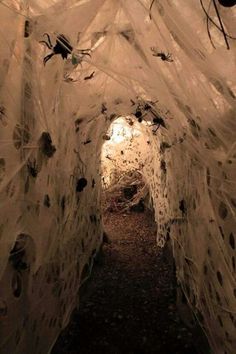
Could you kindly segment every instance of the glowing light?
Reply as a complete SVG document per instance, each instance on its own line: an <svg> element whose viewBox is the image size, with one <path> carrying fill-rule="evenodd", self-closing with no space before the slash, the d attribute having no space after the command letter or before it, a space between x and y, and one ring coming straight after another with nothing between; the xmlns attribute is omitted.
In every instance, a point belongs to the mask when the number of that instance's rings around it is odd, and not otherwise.
<svg viewBox="0 0 236 354"><path fill-rule="evenodd" d="M137 129L133 128L135 127L130 127L125 119L121 117L122 118L118 118L112 125L110 131L111 136L111 140L108 142L111 144L119 144L125 141L125 140L129 140L136 136L139 136L140 134Z"/></svg>

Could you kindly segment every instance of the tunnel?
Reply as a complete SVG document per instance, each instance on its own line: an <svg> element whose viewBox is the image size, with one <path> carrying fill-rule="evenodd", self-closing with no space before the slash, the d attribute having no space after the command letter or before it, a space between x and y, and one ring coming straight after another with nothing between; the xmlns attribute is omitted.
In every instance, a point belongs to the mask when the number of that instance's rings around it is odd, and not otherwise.
<svg viewBox="0 0 236 354"><path fill-rule="evenodd" d="M73 311L79 308L86 282L93 282L96 260L104 246L104 221L102 203L103 189L117 182L109 149L118 145L116 169L120 174L136 170L146 189L142 203L151 210L155 224L155 245L159 250L168 248L173 261L178 289L176 304L187 326L194 319L206 338L212 354L234 354L236 350L236 285L235 278L236 196L235 179L236 148L235 135L236 83L235 68L236 52L235 31L236 1L210 0L65 0L2 0L0 4L1 29L0 34L0 226L0 354L46 354L51 352L60 334L69 325ZM124 134L129 136L129 145L125 145Z"/></svg>

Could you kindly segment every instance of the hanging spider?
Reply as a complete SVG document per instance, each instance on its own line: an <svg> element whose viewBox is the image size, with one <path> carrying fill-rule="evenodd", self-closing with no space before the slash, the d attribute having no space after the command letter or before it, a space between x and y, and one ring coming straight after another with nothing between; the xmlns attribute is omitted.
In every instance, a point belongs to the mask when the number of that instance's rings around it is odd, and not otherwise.
<svg viewBox="0 0 236 354"><path fill-rule="evenodd" d="M52 49L52 53L48 54L44 59L44 66L48 60L51 59L52 56L59 54L61 55L63 59L67 59L68 54L69 54L72 52L73 48L70 43L68 38L62 34L59 34L56 39L56 43L54 47L51 41L51 39L48 33L44 33L43 37L44 36L46 36L48 41L48 42L45 40L38 42L44 44L49 48L47 49Z"/></svg>
<svg viewBox="0 0 236 354"><path fill-rule="evenodd" d="M38 42L41 43L45 44L48 48L52 50L52 53L48 54L44 59L44 66L48 60L53 56L59 54L61 55L63 59L67 59L68 55L72 53L73 48L69 41L69 40L65 35L61 34L58 35L56 39L56 43L54 47L52 44L51 39L48 33L44 33L44 36L46 36L48 41L42 41ZM88 53L89 49L79 49L78 52L84 56L84 55L88 55L90 57L92 56Z"/></svg>
<svg viewBox="0 0 236 354"><path fill-rule="evenodd" d="M153 53L152 55L156 57L160 57L162 59L160 60L171 62L173 62L172 55L173 54L167 53L166 54L163 52L158 52L157 48L156 47L152 47L150 48Z"/></svg>
<svg viewBox="0 0 236 354"><path fill-rule="evenodd" d="M153 54L153 56L155 56L160 57L162 61L173 62L173 61L172 57L170 53L165 54L164 52L160 52L156 54Z"/></svg>

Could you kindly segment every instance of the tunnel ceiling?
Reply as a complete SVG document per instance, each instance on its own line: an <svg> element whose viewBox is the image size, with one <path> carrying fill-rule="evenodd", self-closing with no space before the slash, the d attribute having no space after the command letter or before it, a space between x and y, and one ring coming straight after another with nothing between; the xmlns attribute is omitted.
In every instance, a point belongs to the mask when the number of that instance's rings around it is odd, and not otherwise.
<svg viewBox="0 0 236 354"><path fill-rule="evenodd" d="M145 168L158 226L157 243L163 247L168 233L171 237L177 270L177 278L195 314L205 331L214 353L233 354L236 345L235 222L236 195L235 182L236 145L235 140L236 77L235 73L236 35L235 31L236 9L234 2L221 1L171 0L154 1L144 0L27 0L3 0L0 4L1 29L0 34L0 207L0 353L47 353L69 320L71 312L78 303L78 292L81 285L90 276L94 257L98 251L102 236L102 223L100 207L101 179L100 155L105 135L111 123L120 115L129 116L144 128L150 144L150 157Z"/></svg>

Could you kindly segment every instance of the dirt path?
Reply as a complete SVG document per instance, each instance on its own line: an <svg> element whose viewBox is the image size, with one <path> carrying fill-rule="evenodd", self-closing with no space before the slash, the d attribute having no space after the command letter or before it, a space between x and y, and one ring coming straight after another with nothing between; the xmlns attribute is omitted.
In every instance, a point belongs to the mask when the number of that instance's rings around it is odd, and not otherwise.
<svg viewBox="0 0 236 354"><path fill-rule="evenodd" d="M192 334L184 325L178 316L175 305L175 280L172 261L158 250L155 244L156 228L149 212L143 213L120 214L111 213L105 217L105 224L107 233L112 243L105 245L102 260L96 267L92 277L84 290L86 296L82 296L79 312L75 313L70 324L58 340L52 354L148 354L193 354L197 353L193 345L194 339Z"/></svg>

